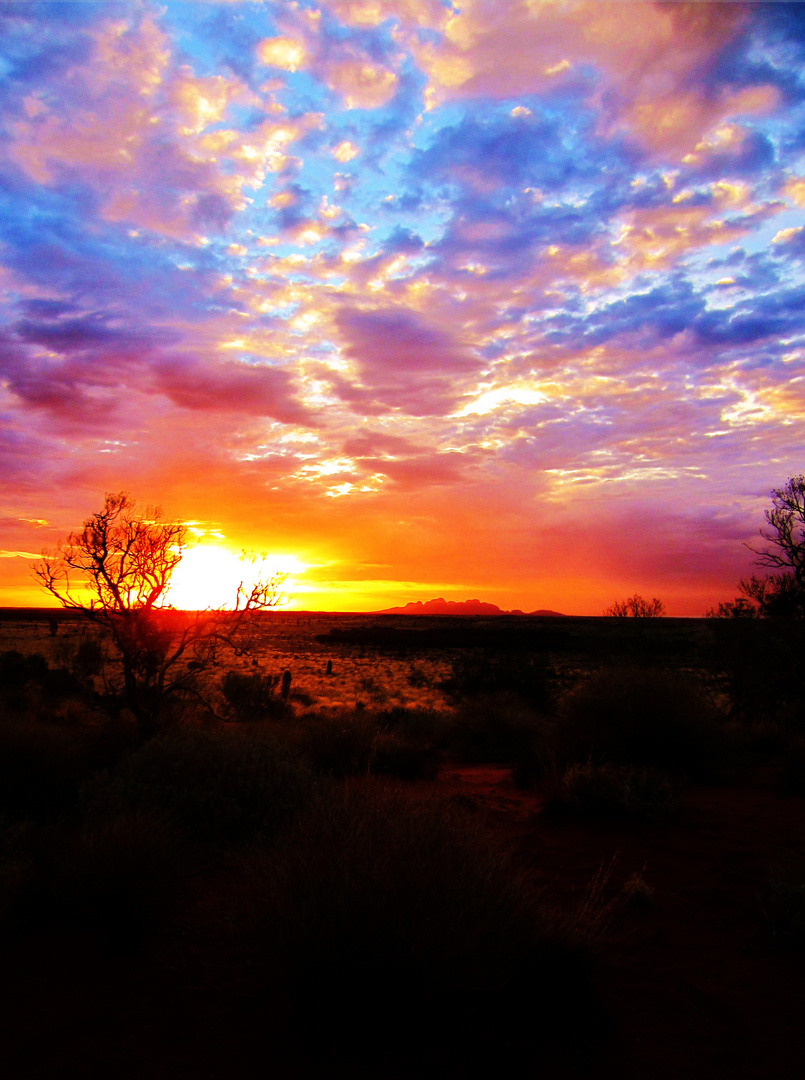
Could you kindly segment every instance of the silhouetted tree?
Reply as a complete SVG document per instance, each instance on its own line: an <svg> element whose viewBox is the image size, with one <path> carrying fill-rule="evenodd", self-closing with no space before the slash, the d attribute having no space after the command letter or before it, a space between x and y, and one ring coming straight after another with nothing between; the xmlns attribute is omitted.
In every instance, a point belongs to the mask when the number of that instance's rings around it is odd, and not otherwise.
<svg viewBox="0 0 805 1080"><path fill-rule="evenodd" d="M757 555L756 564L780 572L762 577L753 576L740 582L740 591L747 598L756 604L761 614L768 616L805 616L805 475L801 474L789 478L781 489L772 489L772 508L764 512L768 528L760 530L760 535L768 545L760 551L750 548Z"/></svg>
<svg viewBox="0 0 805 1080"><path fill-rule="evenodd" d="M767 546L761 550L750 547L757 557L757 565L779 572L760 576L754 575L739 582L740 596L709 611L707 615L724 621L715 625L714 646L717 666L725 674L734 713L748 717L789 715L802 717L805 704L805 690L801 679L791 676L801 667L805 636L805 624L801 621L805 615L805 476L800 474L789 478L782 488L771 490L772 507L765 512L767 527L759 532Z"/></svg>
<svg viewBox="0 0 805 1080"><path fill-rule="evenodd" d="M187 528L179 521L164 521L160 508L147 508L141 514L127 493L106 494L103 507L84 522L82 530L70 534L53 552L46 552L34 571L42 586L66 608L73 608L104 629L120 661L120 669L104 675L109 708L124 706L131 711L143 737L155 733L167 700L181 696L199 696L199 673L216 664L224 647L242 655L251 649L254 634L253 615L281 602L282 574L246 587L239 585L232 611L216 610L181 616L165 602L171 576L183 556Z"/></svg>
<svg viewBox="0 0 805 1080"><path fill-rule="evenodd" d="M624 618L628 617L643 618L663 617L666 612L665 606L662 601L657 598L647 600L636 594L623 601L617 601L604 611L604 616Z"/></svg>

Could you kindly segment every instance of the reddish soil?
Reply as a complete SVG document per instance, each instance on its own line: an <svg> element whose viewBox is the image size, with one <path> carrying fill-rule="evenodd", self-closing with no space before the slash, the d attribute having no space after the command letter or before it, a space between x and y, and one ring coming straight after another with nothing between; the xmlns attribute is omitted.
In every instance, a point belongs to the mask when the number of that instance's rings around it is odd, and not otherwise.
<svg viewBox="0 0 805 1080"><path fill-rule="evenodd" d="M542 814L539 795L517 789L507 769L492 766L448 764L442 768L434 789L476 809L501 836L513 843L517 855L544 884L581 897L600 868L612 870L604 897L618 897L613 921L598 945L602 987L609 1004L613 1035L599 1057L579 1075L601 1078L669 1080L787 1080L802 1075L803 1028L802 1007L805 996L805 956L791 954L776 941L763 907L771 870L805 850L805 798L779 796L779 776L771 769L749 770L737 786L696 788L689 792L678 815L668 825L562 821ZM625 899L623 883L636 873L654 890L649 899Z"/></svg>
<svg viewBox="0 0 805 1080"><path fill-rule="evenodd" d="M791 1080L802 1075L802 1012L805 959L778 946L763 911L770 868L805 849L805 799L779 797L779 779L773 770L752 770L739 785L693 789L673 822L666 825L563 821L542 814L539 794L518 790L506 768L446 763L435 782L399 783L414 798L452 799L478 813L512 849L532 875L573 902L582 897L600 868L611 870L603 899L616 899L614 918L597 945L601 987L611 1018L611 1035L588 1065L538 1074L549 1080L751 1080ZM258 1018L212 1009L210 987L187 986L181 971L175 971L176 987L144 984L136 963L127 966L125 980L91 942L54 937L4 955L4 984L10 995L0 1011L7 1028L0 1038L0 1069L8 1078L109 1077L118 1080L240 1080L259 1075L307 1077L270 1059L264 1042L257 1048L248 1046L248 1032L259 1033ZM631 874L640 874L654 893L643 901L625 898L622 887ZM391 1074L379 1062L377 1080ZM341 1076L335 1061L327 1076ZM490 1075L464 1070L462 1076Z"/></svg>

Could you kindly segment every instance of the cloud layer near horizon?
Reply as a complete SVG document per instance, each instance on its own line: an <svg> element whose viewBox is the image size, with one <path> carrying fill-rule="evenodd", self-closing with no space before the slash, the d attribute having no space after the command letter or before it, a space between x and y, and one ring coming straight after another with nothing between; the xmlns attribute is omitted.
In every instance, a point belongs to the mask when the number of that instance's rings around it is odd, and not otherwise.
<svg viewBox="0 0 805 1080"><path fill-rule="evenodd" d="M312 564L296 606L379 608L432 594L594 614L627 590L661 595L672 614L700 614L752 567L743 543L758 530L769 490L805 468L805 7L794 4L600 2L596 0L302 0L298 3L0 3L0 443L1 603L34 602L24 558L76 526L109 490L126 489L238 547L293 553Z"/></svg>

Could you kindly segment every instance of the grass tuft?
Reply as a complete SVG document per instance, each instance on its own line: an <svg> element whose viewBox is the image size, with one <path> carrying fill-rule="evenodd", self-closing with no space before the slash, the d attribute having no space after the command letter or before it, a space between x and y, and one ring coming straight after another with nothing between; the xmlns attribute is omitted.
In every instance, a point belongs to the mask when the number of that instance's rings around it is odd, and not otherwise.
<svg viewBox="0 0 805 1080"><path fill-rule="evenodd" d="M627 765L610 762L587 762L570 764L558 781L548 785L545 806L546 812L582 818L609 816L641 821L664 821L677 809L680 797L679 784L663 772L643 766Z"/></svg>
<svg viewBox="0 0 805 1080"><path fill-rule="evenodd" d="M227 726L218 729L175 728L151 740L121 760L114 772L97 777L84 791L85 816L143 813L168 818L184 831L192 842L207 845L234 845L261 837L265 842L288 828L315 796L315 777L307 764L292 755L285 743L271 729Z"/></svg>

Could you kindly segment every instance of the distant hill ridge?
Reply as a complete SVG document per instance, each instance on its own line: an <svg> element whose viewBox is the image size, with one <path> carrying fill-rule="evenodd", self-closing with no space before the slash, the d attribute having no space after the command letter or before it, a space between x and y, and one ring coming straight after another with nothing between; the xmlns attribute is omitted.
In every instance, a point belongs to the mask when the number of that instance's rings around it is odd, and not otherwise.
<svg viewBox="0 0 805 1080"><path fill-rule="evenodd" d="M527 613L517 609L510 611L505 611L496 605L475 599L463 601L449 601L441 598L425 601L408 602L405 606L384 609L373 614L390 614L439 615L443 614L458 615L501 615L557 617L565 617L562 613L546 609L541 609Z"/></svg>

